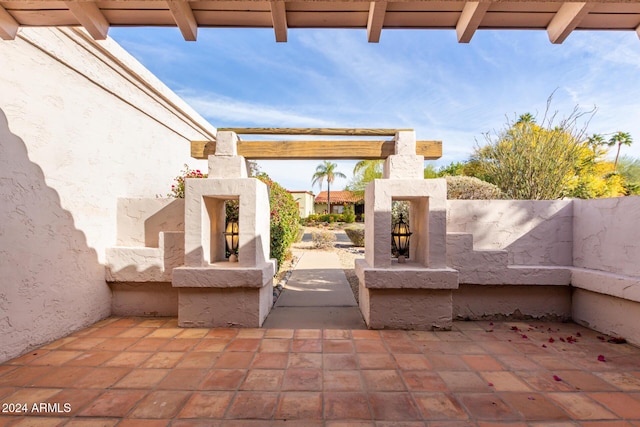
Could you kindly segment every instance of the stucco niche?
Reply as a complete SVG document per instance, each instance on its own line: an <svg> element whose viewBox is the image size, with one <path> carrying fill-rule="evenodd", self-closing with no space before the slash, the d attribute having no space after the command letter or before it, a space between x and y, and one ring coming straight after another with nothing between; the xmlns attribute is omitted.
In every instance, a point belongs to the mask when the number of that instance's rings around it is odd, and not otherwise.
<svg viewBox="0 0 640 427"><path fill-rule="evenodd" d="M266 184L254 178L247 178L245 158L237 155L237 136L232 132L219 132L216 147L216 154L209 157L209 176L215 177L204 179L187 179L185 189L185 265L173 270L173 287L179 290L178 323L184 327L260 327L272 307L272 278L276 271L276 261L269 258L270 236L269 196ZM238 262L232 263L225 258L225 247L224 232L226 219L225 200L239 200L239 237Z"/></svg>
<svg viewBox="0 0 640 427"><path fill-rule="evenodd" d="M415 132L398 132L395 137L396 151L385 162L384 178L372 181L365 189L365 259L357 261L355 267L359 282L360 307L367 325L372 328L433 329L450 330L452 323L452 290L458 288L458 272L446 266L446 183L443 179L429 180L422 179L423 158L415 154ZM411 226L410 256L406 263L401 264L391 258L392 201L409 201L409 222Z"/></svg>

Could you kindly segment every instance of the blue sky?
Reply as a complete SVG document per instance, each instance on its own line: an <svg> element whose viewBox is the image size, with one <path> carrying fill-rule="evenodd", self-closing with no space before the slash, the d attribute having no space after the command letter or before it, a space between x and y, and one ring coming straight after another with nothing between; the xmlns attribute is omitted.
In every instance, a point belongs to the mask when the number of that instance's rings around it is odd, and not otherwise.
<svg viewBox="0 0 640 427"><path fill-rule="evenodd" d="M367 43L365 30L289 30L287 43L276 43L271 29L199 29L197 42L185 42L176 28L112 28L109 35L216 127L370 127L415 128L418 139L443 140L443 156L435 166L466 159L477 144L484 142L484 133L502 130L507 120L527 112L542 117L548 97L554 92L552 107L561 116L569 115L575 106L586 112L597 106L597 111L588 124L588 133L630 132L636 141L631 148L623 147L622 153L640 158L640 42L635 32L573 32L562 45L551 45L545 31L478 31L469 44L457 44L455 31L417 30L384 30L379 44ZM261 169L288 189L320 191L318 186L311 187L311 177L319 161L260 161ZM350 178L354 162L343 161L337 168ZM337 180L332 188L341 189L348 180Z"/></svg>

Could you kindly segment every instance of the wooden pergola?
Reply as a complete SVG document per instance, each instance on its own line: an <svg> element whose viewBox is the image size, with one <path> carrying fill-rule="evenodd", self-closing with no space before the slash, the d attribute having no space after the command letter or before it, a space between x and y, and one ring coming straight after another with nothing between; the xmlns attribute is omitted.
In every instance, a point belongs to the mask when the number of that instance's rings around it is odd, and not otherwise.
<svg viewBox="0 0 640 427"><path fill-rule="evenodd" d="M366 29L369 42L379 42L382 29L456 29L458 42L468 43L478 29L519 29L546 30L552 43L562 43L573 30L613 30L636 31L640 38L640 2L636 0L594 0L574 1L552 0L352 0L99 0L0 0L0 38L13 40L20 26L82 26L96 39L106 39L110 26L177 26L186 40L196 40L198 27L273 28L277 42L286 42L288 28L343 28Z"/></svg>

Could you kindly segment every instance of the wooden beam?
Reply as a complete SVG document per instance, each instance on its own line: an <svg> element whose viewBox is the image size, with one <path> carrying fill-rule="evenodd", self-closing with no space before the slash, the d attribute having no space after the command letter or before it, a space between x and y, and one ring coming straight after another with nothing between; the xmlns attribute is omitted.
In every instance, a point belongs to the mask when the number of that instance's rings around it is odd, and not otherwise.
<svg viewBox="0 0 640 427"><path fill-rule="evenodd" d="M95 40L102 40L106 39L109 28L109 24L108 22L96 4L92 1L65 1L66 6L79 22Z"/></svg>
<svg viewBox="0 0 640 427"><path fill-rule="evenodd" d="M272 23L274 30L275 34L276 42L287 42L287 32L288 28L287 21L285 0L270 0L270 6Z"/></svg>
<svg viewBox="0 0 640 427"><path fill-rule="evenodd" d="M14 40L18 30L19 24L13 17L5 8L0 5L0 37L4 40Z"/></svg>
<svg viewBox="0 0 640 427"><path fill-rule="evenodd" d="M173 18L186 41L196 41L198 25L192 10L190 6L186 0L166 0Z"/></svg>
<svg viewBox="0 0 640 427"><path fill-rule="evenodd" d="M294 159L302 160L315 159L325 160L346 159L366 160L373 159L384 159L395 153L395 142L382 140L372 141L353 140L349 141L343 140L326 140L322 141L238 141L238 154L248 159L259 160ZM416 141L416 153L425 157L425 161L439 159L442 155L442 141ZM207 159L209 155L215 155L216 141L191 141L191 157L198 159Z"/></svg>
<svg viewBox="0 0 640 427"><path fill-rule="evenodd" d="M640 24L635 30L638 36L639 39L640 37Z"/></svg>
<svg viewBox="0 0 640 427"><path fill-rule="evenodd" d="M367 27L368 42L373 43L379 43L387 8L387 1L383 0L371 1L369 7L369 11Z"/></svg>
<svg viewBox="0 0 640 427"><path fill-rule="evenodd" d="M238 134L261 135L305 135L328 136L394 136L399 131L413 131L413 129L394 129L372 128L218 128L217 131L231 131Z"/></svg>
<svg viewBox="0 0 640 427"><path fill-rule="evenodd" d="M589 12L594 7L595 3L591 2L567 2L562 4L562 5L547 27L547 31L550 41L554 44L561 44L568 36L580 23Z"/></svg>
<svg viewBox="0 0 640 427"><path fill-rule="evenodd" d="M490 5L490 2L486 1L467 1L460 16L456 25L456 30L459 43L469 43L475 32L479 28L480 24Z"/></svg>

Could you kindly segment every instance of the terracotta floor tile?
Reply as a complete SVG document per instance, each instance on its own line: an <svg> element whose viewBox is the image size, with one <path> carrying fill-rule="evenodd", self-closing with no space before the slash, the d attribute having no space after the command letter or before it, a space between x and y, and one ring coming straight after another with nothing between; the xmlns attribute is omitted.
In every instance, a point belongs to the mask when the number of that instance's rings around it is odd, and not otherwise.
<svg viewBox="0 0 640 427"><path fill-rule="evenodd" d="M406 388L398 372L394 370L363 370L361 372L364 382L365 389L369 391L404 391Z"/></svg>
<svg viewBox="0 0 640 427"><path fill-rule="evenodd" d="M156 352L144 362L141 366L143 368L172 368L176 366L183 356L183 353L173 352Z"/></svg>
<svg viewBox="0 0 640 427"><path fill-rule="evenodd" d="M288 368L322 368L322 354L318 353L291 353L289 357L288 364Z"/></svg>
<svg viewBox="0 0 640 427"><path fill-rule="evenodd" d="M595 401L599 403L617 415L625 419L640 420L640 396L636 399L633 397L621 392L610 392L606 393L589 393L588 395Z"/></svg>
<svg viewBox="0 0 640 427"><path fill-rule="evenodd" d="M139 338L120 337L115 338L107 339L101 343L95 346L93 350L98 351L122 351L129 348L133 345L138 342Z"/></svg>
<svg viewBox="0 0 640 427"><path fill-rule="evenodd" d="M20 387L31 384L39 378L44 376L51 372L54 368L47 366L35 366L29 365L19 367L1 376L0 377L0 386L13 386Z"/></svg>
<svg viewBox="0 0 640 427"><path fill-rule="evenodd" d="M58 427L64 425L68 418L44 418L29 417L21 419L16 419L11 425L11 427ZM114 419L110 424L103 424L107 427L113 426L117 423L118 419Z"/></svg>
<svg viewBox="0 0 640 427"><path fill-rule="evenodd" d="M107 338L92 338L82 337L68 343L59 348L62 350L89 350L104 342Z"/></svg>
<svg viewBox="0 0 640 427"><path fill-rule="evenodd" d="M525 372L516 372L517 376L531 386L531 389L542 392L565 391L575 391L574 387L562 381L556 381L551 373L547 371L529 371Z"/></svg>
<svg viewBox="0 0 640 427"><path fill-rule="evenodd" d="M116 318L110 323L110 327L114 327L129 328L136 326L142 326L142 324L148 324L152 327L159 327L167 321L164 319L150 319L144 320L137 318Z"/></svg>
<svg viewBox="0 0 640 427"><path fill-rule="evenodd" d="M214 328L210 329L205 338L225 339L229 341L234 338L240 333L244 334L251 333L260 332L260 330L252 329L243 330L239 329L231 328ZM261 337L264 332L263 332L258 336Z"/></svg>
<svg viewBox="0 0 640 427"><path fill-rule="evenodd" d="M428 420L465 420L469 418L468 415L458 402L452 395L444 393L414 393L414 398L424 418Z"/></svg>
<svg viewBox="0 0 640 427"><path fill-rule="evenodd" d="M520 415L512 411L506 403L495 393L469 393L467 394L458 394L457 398L466 409L472 418L479 420L502 421L511 421L520 419Z"/></svg>
<svg viewBox="0 0 640 427"><path fill-rule="evenodd" d="M12 367L7 365L26 365L43 356L49 352L49 350L44 349L36 349L25 354L17 358L7 361L5 365L0 366L0 376L4 370L11 368Z"/></svg>
<svg viewBox="0 0 640 427"><path fill-rule="evenodd" d="M262 369L254 369L249 370L244 381L240 387L240 390L249 390L274 391L280 389L284 375L284 370Z"/></svg>
<svg viewBox="0 0 640 427"><path fill-rule="evenodd" d="M0 387L0 399L2 399L14 393L19 390L17 387Z"/></svg>
<svg viewBox="0 0 640 427"><path fill-rule="evenodd" d="M134 369L112 387L117 388L137 389L150 388L154 387L169 373L170 369Z"/></svg>
<svg viewBox="0 0 640 427"><path fill-rule="evenodd" d="M540 365L531 360L525 356L521 355L500 355L495 358L509 370L524 371L539 371L543 369Z"/></svg>
<svg viewBox="0 0 640 427"><path fill-rule="evenodd" d="M294 335L294 330L292 329L267 329L264 334L264 338L273 338L288 339L292 339Z"/></svg>
<svg viewBox="0 0 640 427"><path fill-rule="evenodd" d="M564 371L554 370L552 374L559 376L566 383L572 386L577 390L586 391L614 391L617 389L607 382L596 376L588 372L572 370Z"/></svg>
<svg viewBox="0 0 640 427"><path fill-rule="evenodd" d="M521 355L521 353L513 347L510 343L506 342L480 342L479 345L488 352L495 355Z"/></svg>
<svg viewBox="0 0 640 427"><path fill-rule="evenodd" d="M361 339L359 340L354 340L356 352L363 353L388 353L387 347L384 345L383 341L379 339L375 340L369 340Z"/></svg>
<svg viewBox="0 0 640 427"><path fill-rule="evenodd" d="M397 354L410 353L420 353L422 352L421 348L409 340L395 340L385 339L386 346L388 347L390 351Z"/></svg>
<svg viewBox="0 0 640 427"><path fill-rule="evenodd" d="M358 366L355 354L323 354L323 368L326 370L334 370L357 369Z"/></svg>
<svg viewBox="0 0 640 427"><path fill-rule="evenodd" d="M79 356L83 354L81 351L71 350L54 350L32 361L31 365L36 365L40 366L44 365L55 366L60 366Z"/></svg>
<svg viewBox="0 0 640 427"><path fill-rule="evenodd" d="M468 366L474 370L479 371L498 371L504 369L504 366L495 358L491 356L487 355L464 355L460 357Z"/></svg>
<svg viewBox="0 0 640 427"><path fill-rule="evenodd" d="M87 367L55 367L46 375L33 382L32 385L39 387L71 387L82 378L92 372L91 368Z"/></svg>
<svg viewBox="0 0 640 427"><path fill-rule="evenodd" d="M414 391L444 392L449 390L446 384L436 372L430 371L402 371L401 374L409 390Z"/></svg>
<svg viewBox="0 0 640 427"><path fill-rule="evenodd" d="M399 369L406 370L428 370L432 369L432 365L424 355L420 354L394 354L393 356Z"/></svg>
<svg viewBox="0 0 640 427"><path fill-rule="evenodd" d="M460 370L469 370L470 368L464 362L460 357L453 355L446 355L434 354L427 352L423 352L431 364L434 370L445 370L449 371Z"/></svg>
<svg viewBox="0 0 640 427"><path fill-rule="evenodd" d="M194 392L178 415L177 418L205 418L222 419L234 395L234 392Z"/></svg>
<svg viewBox="0 0 640 427"><path fill-rule="evenodd" d="M215 369L208 373L198 388L202 390L237 390L248 372L246 370L234 369Z"/></svg>
<svg viewBox="0 0 640 427"><path fill-rule="evenodd" d="M236 338L226 347L226 351L245 352L252 352L256 351L259 347L261 340L259 339L240 338Z"/></svg>
<svg viewBox="0 0 640 427"><path fill-rule="evenodd" d="M118 419L110 418L104 418L102 419L76 419L72 420L65 424L64 423L65 427L111 427L116 425L119 421Z"/></svg>
<svg viewBox="0 0 640 427"><path fill-rule="evenodd" d="M127 367L132 368L139 367L146 360L154 354L150 352L123 352L104 363L104 366L119 367Z"/></svg>
<svg viewBox="0 0 640 427"><path fill-rule="evenodd" d="M359 363L360 369L396 369L396 365L395 360L392 355L385 353L358 353L357 358Z"/></svg>
<svg viewBox="0 0 640 427"><path fill-rule="evenodd" d="M640 377L635 376L629 373L621 372L600 372L595 374L596 375L621 390L626 391L640 391Z"/></svg>
<svg viewBox="0 0 640 427"><path fill-rule="evenodd" d="M286 392L281 394L275 416L277 419L292 420L315 420L322 419L322 393L298 392Z"/></svg>
<svg viewBox="0 0 640 427"><path fill-rule="evenodd" d="M2 401L5 404L14 403L23 404L27 404L28 408L26 409L30 409L34 403L44 402L51 397L57 395L62 389L50 388L24 388L17 391ZM12 415L19 415L19 413L17 414L12 413ZM0 413L0 414L4 414L4 412Z"/></svg>
<svg viewBox="0 0 640 427"><path fill-rule="evenodd" d="M263 338L267 330L263 329L252 328L248 328L246 329L239 329L236 335L237 338L247 338L258 339Z"/></svg>
<svg viewBox="0 0 640 427"><path fill-rule="evenodd" d="M291 350L292 340L288 339L263 339L259 347L258 351L263 352L287 352Z"/></svg>
<svg viewBox="0 0 640 427"><path fill-rule="evenodd" d="M152 338L172 338L176 336L181 333L184 329L176 328L165 328L161 329L157 329L155 330L151 333L147 335L147 337Z"/></svg>
<svg viewBox="0 0 640 427"><path fill-rule="evenodd" d="M323 349L324 353L351 353L354 351L354 347L353 342L349 340L329 339L325 339L323 342Z"/></svg>
<svg viewBox="0 0 640 427"><path fill-rule="evenodd" d="M371 415L368 402L367 395L363 393L343 392L324 392L323 395L324 420L352 420L363 419L367 420L371 419Z"/></svg>
<svg viewBox="0 0 640 427"><path fill-rule="evenodd" d="M218 353L224 351L229 342L225 340L217 339L203 339L194 347L193 351L204 352L214 352Z"/></svg>
<svg viewBox="0 0 640 427"><path fill-rule="evenodd" d="M132 418L137 418L154 419L158 418L162 419L171 418L175 416L189 397L191 392L171 390L173 391L154 391L147 395L142 401L138 403L129 416Z"/></svg>
<svg viewBox="0 0 640 427"><path fill-rule="evenodd" d="M375 423L375 427L426 427L430 425L428 423L420 421L377 421Z"/></svg>
<svg viewBox="0 0 640 427"><path fill-rule="evenodd" d="M208 368L212 367L214 363L217 359L220 353L208 352L205 351L201 352L195 352L195 351L186 354L178 363L175 368Z"/></svg>
<svg viewBox="0 0 640 427"><path fill-rule="evenodd" d="M203 381L206 370L204 369L185 369L178 368L170 370L170 371L157 386L158 389L167 390L195 390L199 384Z"/></svg>
<svg viewBox="0 0 640 427"><path fill-rule="evenodd" d="M351 330L333 329L324 329L323 332L323 339L328 340L347 340L351 339Z"/></svg>
<svg viewBox="0 0 640 427"><path fill-rule="evenodd" d="M215 421L210 419L204 420L188 420L173 420L171 423L171 427L222 427L227 424L222 421Z"/></svg>
<svg viewBox="0 0 640 427"><path fill-rule="evenodd" d="M322 352L322 339L294 339L292 345L292 351L294 352L317 353Z"/></svg>
<svg viewBox="0 0 640 427"><path fill-rule="evenodd" d="M310 339L322 339L323 334L321 329L295 329L294 332L293 338L296 340L301 339L301 340Z"/></svg>
<svg viewBox="0 0 640 427"><path fill-rule="evenodd" d="M546 398L543 394L535 393L500 393L500 397L526 420L544 420L548 421L569 420L570 418L566 412L562 410L553 402Z"/></svg>
<svg viewBox="0 0 640 427"><path fill-rule="evenodd" d="M123 331L119 334L116 336L119 338L141 338L146 336L152 332L153 332L153 329L149 328L137 328L133 329L127 329Z"/></svg>
<svg viewBox="0 0 640 427"><path fill-rule="evenodd" d="M326 427L376 427L375 422L371 421L327 421L325 424Z"/></svg>
<svg viewBox="0 0 640 427"><path fill-rule="evenodd" d="M47 350L56 349L78 338L70 336L69 336L54 341L50 343L44 345L40 347L40 349Z"/></svg>
<svg viewBox="0 0 640 427"><path fill-rule="evenodd" d="M94 402L98 396L99 396L105 391L102 389L89 390L85 389L66 389L46 400L49 403L56 403L62 406L68 403L70 406L70 410L66 415L71 416L75 415L85 408L89 404Z"/></svg>
<svg viewBox="0 0 640 427"><path fill-rule="evenodd" d="M65 366L98 366L113 358L120 353L108 351L88 351L66 363Z"/></svg>
<svg viewBox="0 0 640 427"><path fill-rule="evenodd" d="M323 390L342 391L360 391L363 389L359 371L348 370L350 371L331 370L323 372Z"/></svg>
<svg viewBox="0 0 640 427"><path fill-rule="evenodd" d="M412 400L409 393L399 392L392 393L388 392L369 393L369 401L373 415L374 420L417 420L421 419L419 412Z"/></svg>
<svg viewBox="0 0 640 427"><path fill-rule="evenodd" d="M522 422L516 422L484 421L478 421L477 426L478 427L528 427L526 423Z"/></svg>
<svg viewBox="0 0 640 427"><path fill-rule="evenodd" d="M251 364L251 368L276 369L282 369L286 368L288 364L289 354L287 353L257 353Z"/></svg>
<svg viewBox="0 0 640 427"><path fill-rule="evenodd" d="M517 376L510 372L500 371L493 371L491 372L480 372L480 376L488 383L492 384L492 388L497 391L503 391L524 392L532 390L526 383L520 380Z"/></svg>
<svg viewBox="0 0 640 427"><path fill-rule="evenodd" d="M434 421L432 422L428 422L427 425L429 427L477 427L476 423L472 421Z"/></svg>
<svg viewBox="0 0 640 427"><path fill-rule="evenodd" d="M138 420L134 419L126 419L118 424L118 427L165 427L169 426L170 422L169 420L146 420L142 419Z"/></svg>
<svg viewBox="0 0 640 427"><path fill-rule="evenodd" d="M278 399L278 393L270 392L243 391L237 393L235 398L226 414L226 418L233 419L242 419L265 420L272 419L275 411Z"/></svg>
<svg viewBox="0 0 640 427"><path fill-rule="evenodd" d="M551 399L569 414L573 419L580 420L596 420L613 419L617 418L616 416L597 403L586 395L579 393L550 393L546 396Z"/></svg>
<svg viewBox="0 0 640 427"><path fill-rule="evenodd" d="M610 421L584 421L581 423L581 427L632 427L635 425L630 422L624 421L614 421L608 420Z"/></svg>
<svg viewBox="0 0 640 427"><path fill-rule="evenodd" d="M214 368L218 369L239 368L248 368L251 364L254 357L254 352L228 352L222 353L214 363Z"/></svg>
<svg viewBox="0 0 640 427"><path fill-rule="evenodd" d="M470 391L477 391L486 392L493 391L488 382L479 376L475 372L463 371L446 371L442 372L438 372L440 376L446 384L449 389L455 392Z"/></svg>
<svg viewBox="0 0 640 427"><path fill-rule="evenodd" d="M209 333L209 329L203 328L186 328L181 330L181 332L174 338L183 339L200 339L205 337Z"/></svg>
<svg viewBox="0 0 640 427"><path fill-rule="evenodd" d="M168 342L166 345L161 348L162 351L169 352L187 352L192 350L195 346L201 342L201 339L191 338L184 338L176 337Z"/></svg>
<svg viewBox="0 0 640 427"><path fill-rule="evenodd" d="M73 384L73 388L94 389L104 389L109 388L114 384L121 379L132 370L129 368L105 367L107 368L95 368L91 370L89 374L80 379Z"/></svg>
<svg viewBox="0 0 640 427"><path fill-rule="evenodd" d="M126 349L129 351L138 351L142 352L153 351L157 351L169 342L169 338L152 338L146 337L142 338L132 345Z"/></svg>
<svg viewBox="0 0 640 427"><path fill-rule="evenodd" d="M282 391L318 391L322 390L322 371L318 369L290 369L286 370L282 384Z"/></svg>
<svg viewBox="0 0 640 427"><path fill-rule="evenodd" d="M80 412L79 416L96 417L123 417L128 414L131 409L146 395L146 391L138 390L108 390L95 400L84 410Z"/></svg>
<svg viewBox="0 0 640 427"><path fill-rule="evenodd" d="M382 338L378 330L352 330L351 333L354 340L379 340Z"/></svg>

